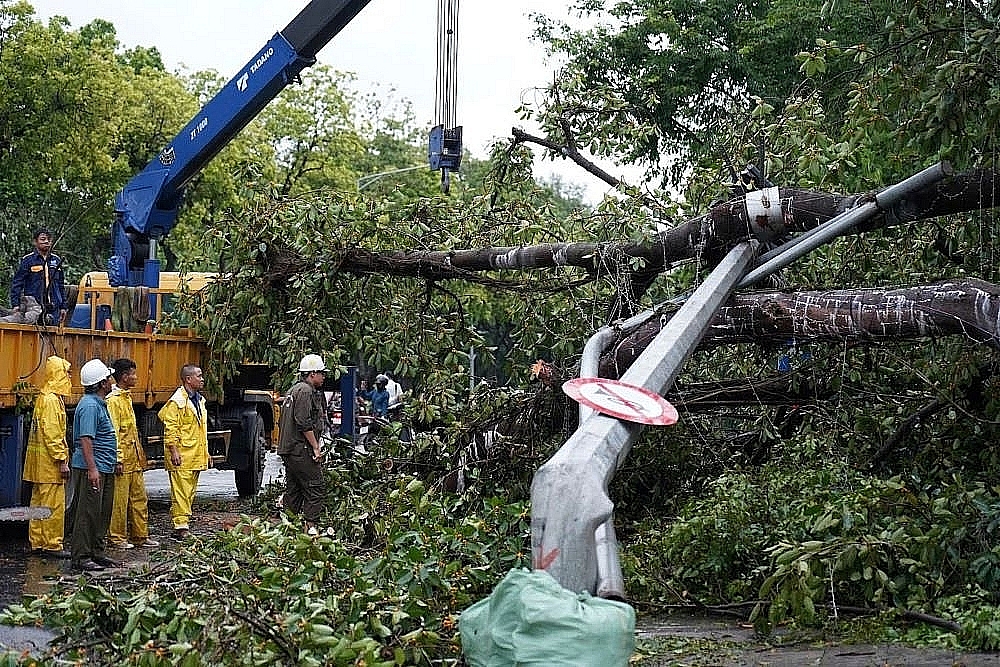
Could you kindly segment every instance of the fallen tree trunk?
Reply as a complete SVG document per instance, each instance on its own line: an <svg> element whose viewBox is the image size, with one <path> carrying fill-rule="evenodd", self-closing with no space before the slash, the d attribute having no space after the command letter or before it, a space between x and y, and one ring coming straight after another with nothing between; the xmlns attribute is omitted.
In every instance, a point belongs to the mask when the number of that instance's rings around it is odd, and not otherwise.
<svg viewBox="0 0 1000 667"><path fill-rule="evenodd" d="M641 260L642 268L633 277L640 285L642 276L654 275L679 262L690 260L702 253L712 265L711 257L720 256L733 245L752 236L744 199L738 199L715 206L707 213L661 233L643 243L559 243L457 250L409 250L376 252L360 248L349 248L329 264L340 271L356 274L373 274L434 279L461 279L494 284L499 282L478 274L494 271L566 267L582 268L592 275L620 272L635 259ZM958 174L940 183L918 190L890 210L858 226L854 231L866 231L892 225L929 219L952 213L993 208L1000 205L1000 181L996 172L978 170ZM869 194L844 196L791 188L779 188L787 233L810 230L870 198ZM315 259L275 247L268 256L268 282L282 282L315 265Z"/></svg>
<svg viewBox="0 0 1000 667"><path fill-rule="evenodd" d="M908 340L941 336L962 335L976 342L1000 348L1000 287L977 279L962 279L921 286L892 289L865 289L799 292L761 292L738 294L718 312L700 345L700 349L743 342L786 342L792 338L857 343ZM602 356L599 373L602 377L619 378L665 325L665 318L654 316L608 348Z"/></svg>

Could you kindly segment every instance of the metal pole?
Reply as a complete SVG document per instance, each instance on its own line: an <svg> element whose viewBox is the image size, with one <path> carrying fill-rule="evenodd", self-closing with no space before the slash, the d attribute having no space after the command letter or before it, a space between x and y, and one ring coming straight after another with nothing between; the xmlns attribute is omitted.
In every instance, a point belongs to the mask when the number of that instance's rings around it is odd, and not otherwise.
<svg viewBox="0 0 1000 667"><path fill-rule="evenodd" d="M674 300L668 300L629 318L602 327L589 338L583 349L579 374L580 378L598 377L598 373L600 356L607 345L619 332L627 334L657 314L658 309L666 305L679 303ZM580 403L579 410L579 421L581 425L594 411Z"/></svg>
<svg viewBox="0 0 1000 667"><path fill-rule="evenodd" d="M617 547L616 536L612 516L607 521L598 526L595 532L598 578L595 592L598 597L624 599L624 584ZM584 347L579 375L581 378L598 377L600 356L603 350L619 332L628 333L656 314L659 308L672 303L680 303L675 300L669 300L629 318L603 327L590 337ZM583 424L595 411L580 402L579 407L579 423Z"/></svg>
<svg viewBox="0 0 1000 667"><path fill-rule="evenodd" d="M887 210L913 192L937 182L954 172L949 162L940 162L884 190L876 195L874 201L850 209L761 256L760 260L761 264L747 275L739 284L739 288L747 287L780 269L836 237L844 233L861 222Z"/></svg>
<svg viewBox="0 0 1000 667"><path fill-rule="evenodd" d="M588 418L559 450L535 474L532 485L532 548L534 568L547 570L565 588L575 591L601 592L605 597L624 597L622 580L613 528L607 524L613 513L613 504L607 494L608 485L641 430L641 425L596 413ZM621 379L661 394L672 384L684 362L695 349L707 330L716 312L728 299L754 258L757 242L749 241L739 245L728 254L678 311ZM602 554L615 553L611 559L598 555L597 532L602 527ZM601 573L606 567L614 570Z"/></svg>

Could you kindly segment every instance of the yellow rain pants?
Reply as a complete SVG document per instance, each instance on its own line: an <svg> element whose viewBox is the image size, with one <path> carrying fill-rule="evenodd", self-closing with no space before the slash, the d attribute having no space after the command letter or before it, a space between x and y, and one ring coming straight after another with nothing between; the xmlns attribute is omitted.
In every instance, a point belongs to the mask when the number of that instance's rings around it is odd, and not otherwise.
<svg viewBox="0 0 1000 667"><path fill-rule="evenodd" d="M119 545L127 541L140 544L148 538L148 499L146 491L143 471L125 473L115 476L115 496L109 532L112 544Z"/></svg>
<svg viewBox="0 0 1000 667"><path fill-rule="evenodd" d="M32 485L31 506L44 506L52 509L52 515L47 519L29 520L29 541L33 550L41 549L51 551L59 551L63 549L63 543L65 520L65 483L42 483L34 482Z"/></svg>
<svg viewBox="0 0 1000 667"><path fill-rule="evenodd" d="M111 544L120 546L129 541L139 544L148 539L148 500L144 482L144 473L147 463L139 438L134 410L130 392L117 387L107 398L108 409L118 437L118 461L122 466L122 474L115 476L115 494L109 533Z"/></svg>
<svg viewBox="0 0 1000 667"><path fill-rule="evenodd" d="M175 469L168 472L171 489L171 505L170 512L174 529L189 529L192 512L192 507L200 471L196 470L185 470Z"/></svg>

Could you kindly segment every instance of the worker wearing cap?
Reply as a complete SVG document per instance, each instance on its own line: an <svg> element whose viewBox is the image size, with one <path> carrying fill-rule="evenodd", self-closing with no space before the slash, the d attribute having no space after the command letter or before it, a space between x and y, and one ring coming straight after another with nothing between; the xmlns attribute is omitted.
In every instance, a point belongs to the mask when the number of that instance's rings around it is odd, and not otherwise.
<svg viewBox="0 0 1000 667"><path fill-rule="evenodd" d="M131 390L138 383L136 363L132 359L120 358L111 363L115 385L107 400L109 413L116 430L118 441L118 462L120 467L117 471L114 503L109 533L110 547L129 550L135 546L146 547L156 547L160 544L148 536L148 500L144 480L147 459L139 437Z"/></svg>
<svg viewBox="0 0 1000 667"><path fill-rule="evenodd" d="M287 392L280 409L278 453L284 464L286 475L286 489L282 505L293 512L302 514L309 534L318 534L316 526L321 515L326 494L326 483L322 465L323 454L320 447L320 439L326 427L325 404L324 395L321 390L326 374L326 368L321 356L314 354L307 354L302 358L298 367L299 379Z"/></svg>
<svg viewBox="0 0 1000 667"><path fill-rule="evenodd" d="M48 519L34 519L29 521L28 536L33 553L50 558L69 558L70 554L64 548L63 536L65 520L65 484L69 477L69 452L66 439L66 408L62 397L71 394L71 382L69 374L70 362L57 356L51 356L46 359L43 372L44 382L35 401L32 423L27 445L23 475L24 480L32 483L31 505L51 508L52 514Z"/></svg>
<svg viewBox="0 0 1000 667"><path fill-rule="evenodd" d="M71 459L72 481L75 492L71 555L73 569L87 571L103 570L107 566L115 566L119 564L105 555L105 537L109 528L114 499L117 458L117 439L105 399L112 389L112 372L101 360L94 359L82 365L80 377L85 393L74 410L73 433L75 448Z"/></svg>
<svg viewBox="0 0 1000 667"><path fill-rule="evenodd" d="M388 414L390 394L387 388L389 379L385 374L379 374L376 378L376 387L368 390L366 381L362 381L362 389L358 395L365 399L371 401L372 405L372 412L375 417L386 418Z"/></svg>
<svg viewBox="0 0 1000 667"><path fill-rule="evenodd" d="M22 296L33 296L42 308L40 323L47 325L59 325L67 312L64 292L65 284L62 259L51 251L54 236L50 230L42 228L35 231L33 235L35 250L22 258L12 280L10 292L10 303L12 308L18 308Z"/></svg>
<svg viewBox="0 0 1000 667"><path fill-rule="evenodd" d="M157 414L164 425L164 464L169 476L171 499L171 515L174 539L181 540L190 536L190 522L193 512L192 508L200 472L211 465L208 449L208 418L205 400L200 391L204 386L203 370L194 364L185 364L181 370L182 383Z"/></svg>

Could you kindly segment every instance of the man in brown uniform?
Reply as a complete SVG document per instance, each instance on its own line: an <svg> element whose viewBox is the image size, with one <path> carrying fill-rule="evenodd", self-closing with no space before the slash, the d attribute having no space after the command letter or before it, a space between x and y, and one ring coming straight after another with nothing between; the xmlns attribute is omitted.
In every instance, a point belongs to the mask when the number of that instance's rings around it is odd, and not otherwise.
<svg viewBox="0 0 1000 667"><path fill-rule="evenodd" d="M278 454L283 459L286 476L286 490L283 501L284 507L296 513L301 513L306 521L307 532L312 535L319 533L316 525L322 511L326 493L326 486L322 463L320 440L326 425L324 396L321 390L326 374L326 369L322 358L314 354L308 354L302 358L299 367L300 379L288 392L282 404L280 413Z"/></svg>

